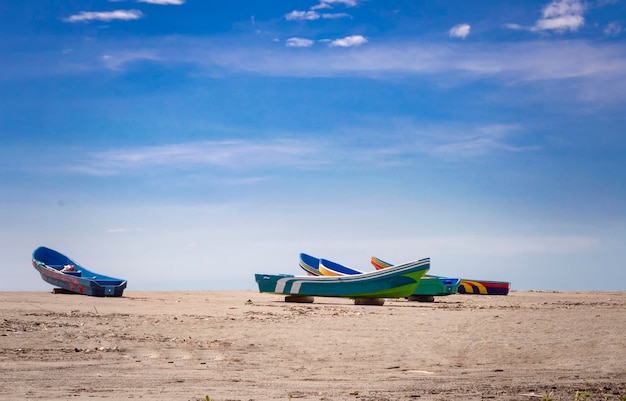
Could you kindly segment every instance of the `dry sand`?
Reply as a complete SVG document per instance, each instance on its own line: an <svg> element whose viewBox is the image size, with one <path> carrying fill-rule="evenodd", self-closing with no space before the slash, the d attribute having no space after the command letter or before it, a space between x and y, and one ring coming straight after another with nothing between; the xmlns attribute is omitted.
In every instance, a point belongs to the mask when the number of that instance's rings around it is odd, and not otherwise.
<svg viewBox="0 0 626 401"><path fill-rule="evenodd" d="M348 400L352 401L397 400L575 400L577 391L580 400L626 400L626 292L512 292L507 296L451 295L429 303L387 300L384 306L361 306L344 299L316 298L313 304L284 303L282 296L244 291L147 292L127 291L122 298L100 298L43 292L0 292L0 400L204 400L207 395L212 400Z"/></svg>

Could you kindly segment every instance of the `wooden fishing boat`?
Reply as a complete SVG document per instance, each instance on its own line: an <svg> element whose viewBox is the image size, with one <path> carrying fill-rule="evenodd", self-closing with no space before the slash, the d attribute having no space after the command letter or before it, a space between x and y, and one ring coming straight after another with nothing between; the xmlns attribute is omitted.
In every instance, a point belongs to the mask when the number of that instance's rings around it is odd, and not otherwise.
<svg viewBox="0 0 626 401"><path fill-rule="evenodd" d="M268 293L303 296L340 297L364 299L365 298L402 298L410 296L414 291L423 275L430 269L430 259L426 258L394 266L381 270L376 270L367 273L339 276L298 276L288 275L254 274L261 293Z"/></svg>
<svg viewBox="0 0 626 401"><path fill-rule="evenodd" d="M483 280L467 279L461 278L458 287L457 292L461 294L497 295L508 295L510 288L510 282ZM375 257L371 257L371 264L378 270L391 266L391 264Z"/></svg>
<svg viewBox="0 0 626 401"><path fill-rule="evenodd" d="M44 281L69 292L92 296L98 296L117 297L122 296L123 292L127 285L127 281L122 279L115 278L92 272L64 255L56 251L46 247L39 247L33 252L32 259L32 264L39 273Z"/></svg>
<svg viewBox="0 0 626 401"><path fill-rule="evenodd" d="M419 282L412 296L417 300L423 300L423 297L443 296L456 293L460 282L459 278L452 278L428 275L426 273ZM308 275L323 276L340 276L349 275L362 274L365 272L324 259L321 260L310 255L302 253L300 256L300 267L307 272Z"/></svg>

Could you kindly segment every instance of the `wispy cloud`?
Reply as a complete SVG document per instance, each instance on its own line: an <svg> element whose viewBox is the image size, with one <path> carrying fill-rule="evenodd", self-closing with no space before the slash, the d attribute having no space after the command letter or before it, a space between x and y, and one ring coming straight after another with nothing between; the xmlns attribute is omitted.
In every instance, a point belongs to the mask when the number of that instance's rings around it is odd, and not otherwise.
<svg viewBox="0 0 626 401"><path fill-rule="evenodd" d="M209 69L217 67L224 70L282 76L311 76L320 77L341 75L347 72L384 79L389 73L408 75L419 74L432 74L443 75L450 79L462 75L465 82L473 76L496 76L509 81L558 80L576 78L596 78L607 79L612 76L615 82L622 82L626 72L626 50L621 46L610 44L594 44L587 41L568 41L567 45L558 41L545 41L497 44L478 44L470 49L460 46L405 42L381 45L362 46L349 52L329 52L321 51L313 53L292 52L287 54L274 48L238 49L230 47L214 48L212 44L202 41L195 44L185 43L170 50L162 49L164 61L171 58L202 65ZM332 42L334 46L353 46L365 43L366 39L361 36L352 36Z"/></svg>
<svg viewBox="0 0 626 401"><path fill-rule="evenodd" d="M156 61L160 59L153 51L137 49L138 50L128 51L114 52L102 55L100 58L101 61L108 69L116 71L121 71L130 64L137 61Z"/></svg>
<svg viewBox="0 0 626 401"><path fill-rule="evenodd" d="M367 43L367 39L360 35L355 35L337 39L323 39L318 42L327 43L329 47L355 47L360 46ZM286 40L286 47L310 47L314 45L315 41L309 39L299 38L294 37Z"/></svg>
<svg viewBox="0 0 626 401"><path fill-rule="evenodd" d="M325 136L301 133L301 139L282 140L272 139L263 141L237 140L191 142L158 146L112 149L104 151L86 152L83 160L73 160L72 165L58 167L63 170L86 175L103 176L130 174L143 171L156 171L160 168L171 170L197 172L202 168L224 169L245 174L252 172L257 176L264 171L291 169L317 169L340 165L350 168L412 164L417 157L462 162L504 153L515 153L537 150L537 144L525 144L521 127L516 125L496 124L477 126L466 126L458 124L427 125L411 122L399 124L389 123L389 118L384 118L385 129L377 128L375 123L365 122L363 126L341 129L341 134L329 133ZM358 145L351 140L350 130L358 130ZM366 137L370 139L366 147L361 142ZM386 132L382 137L380 131Z"/></svg>
<svg viewBox="0 0 626 401"><path fill-rule="evenodd" d="M354 46L368 40L360 35L341 39L333 45L354 45L347 51L336 51L337 47L320 47L314 52L295 52L283 45L255 46L242 45L242 41L177 36L173 37L135 38L131 40L78 42L65 44L74 51L61 53L51 42L50 49L41 53L38 59L16 57L10 64L0 64L0 81L27 76L44 76L81 74L106 68L117 71L131 68L136 60L151 60L167 66L192 65L205 74L243 73L273 76L306 77L335 77L347 74L378 79L401 76L433 76L450 83L464 83L485 77L492 77L505 84L553 80L559 91L570 90L575 101L577 92L584 96L584 100L626 99L626 48L611 42L595 42L584 40L563 40L492 43L474 43L471 48L461 45L399 41L392 43L370 43L366 46ZM299 37L289 41L291 47L318 43Z"/></svg>
<svg viewBox="0 0 626 401"><path fill-rule="evenodd" d="M266 142L241 141L208 141L166 145L160 146L110 150L90 153L80 165L68 166L67 170L93 175L114 175L143 168L172 167L183 169L205 165L215 167L243 170L251 168L266 168L290 166L302 166L321 163L310 156L316 150L315 146L301 142L285 140L274 140Z"/></svg>
<svg viewBox="0 0 626 401"><path fill-rule="evenodd" d="M78 14L73 15L64 19L64 21L73 23L80 22L103 21L107 22L115 20L121 20L126 21L139 19L143 17L143 13L138 10L117 10L113 11L93 12L83 11Z"/></svg>
<svg viewBox="0 0 626 401"><path fill-rule="evenodd" d="M136 0L137 2L161 5L181 5L185 3L185 0Z"/></svg>
<svg viewBox="0 0 626 401"><path fill-rule="evenodd" d="M505 24L505 27L512 29L534 31L532 32L549 31L561 32L570 31L576 31L585 24L584 14L587 7L579 0L554 0L542 8L542 17L536 21L534 25L530 26L526 26L515 23Z"/></svg>
<svg viewBox="0 0 626 401"><path fill-rule="evenodd" d="M607 24L603 31L605 35L610 36L615 36L619 35L622 31L622 27L619 23L615 22L610 22L612 23Z"/></svg>
<svg viewBox="0 0 626 401"><path fill-rule="evenodd" d="M309 9L313 10L324 9L328 9L333 8L333 5L342 5L346 7L354 7L358 5L358 1L354 0L322 0L321 2L316 5L313 6Z"/></svg>
<svg viewBox="0 0 626 401"><path fill-rule="evenodd" d="M465 23L461 24L456 25L449 30L449 36L455 38L460 38L464 39L469 35L470 31L471 28L469 24Z"/></svg>
<svg viewBox="0 0 626 401"><path fill-rule="evenodd" d="M323 0L319 3L324 4L333 5L338 4L343 5L347 7L353 7L357 6L359 2L356 0Z"/></svg>
<svg viewBox="0 0 626 401"><path fill-rule="evenodd" d="M295 10L285 15L285 19L289 21L302 20L307 20L311 21L321 19L332 19L347 18L351 18L350 14L344 13L319 13L316 11L299 11Z"/></svg>
<svg viewBox="0 0 626 401"><path fill-rule="evenodd" d="M367 39L363 36L359 35L352 35L354 36L349 36L339 39L332 40L329 44L329 46L334 47L350 47L359 46L367 43Z"/></svg>
<svg viewBox="0 0 626 401"><path fill-rule="evenodd" d="M516 153L536 151L540 149L539 145L530 141L524 137L525 130L517 124L486 124L478 125L451 123L447 124L417 124L413 122L387 120L384 138L369 138L374 144L360 155L364 160L369 160L368 165L398 165L411 164L418 157L425 157L450 162L459 162L464 163L472 160L488 158Z"/></svg>
<svg viewBox="0 0 626 401"><path fill-rule="evenodd" d="M323 19L334 19L347 18L351 18L353 17L349 14L345 13L323 13L322 16Z"/></svg>
<svg viewBox="0 0 626 401"><path fill-rule="evenodd" d="M346 13L320 13L316 10L329 9L333 9L335 5L341 5L347 7L354 7L358 5L358 0L323 0L313 6L307 11L303 11L295 10L285 15L285 19L290 21L297 20L307 20L328 19L351 18L351 15Z"/></svg>
<svg viewBox="0 0 626 401"><path fill-rule="evenodd" d="M488 125L476 127L457 127L448 131L443 131L437 130L435 136L430 136L431 141L426 148L426 152L441 157L448 159L467 159L484 156L496 152L518 152L536 150L538 149L536 145L522 145L516 144L513 140L515 136L519 133L520 127L516 125Z"/></svg>
<svg viewBox="0 0 626 401"><path fill-rule="evenodd" d="M301 38L294 37L286 40L286 46L289 47L297 47L301 48L306 47L311 47L314 43L314 41L312 40Z"/></svg>

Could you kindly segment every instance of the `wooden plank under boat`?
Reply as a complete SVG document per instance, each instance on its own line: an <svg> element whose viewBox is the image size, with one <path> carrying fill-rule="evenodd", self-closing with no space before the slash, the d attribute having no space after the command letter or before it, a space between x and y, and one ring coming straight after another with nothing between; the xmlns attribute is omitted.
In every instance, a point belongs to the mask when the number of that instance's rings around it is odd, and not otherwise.
<svg viewBox="0 0 626 401"><path fill-rule="evenodd" d="M127 285L127 281L122 279L107 276L92 272L61 253L46 247L39 247L33 252L32 259L32 265L40 274L43 280L50 284L72 293L94 296L98 296L117 297L122 296L123 292ZM63 271L66 266L71 268L67 271Z"/></svg>

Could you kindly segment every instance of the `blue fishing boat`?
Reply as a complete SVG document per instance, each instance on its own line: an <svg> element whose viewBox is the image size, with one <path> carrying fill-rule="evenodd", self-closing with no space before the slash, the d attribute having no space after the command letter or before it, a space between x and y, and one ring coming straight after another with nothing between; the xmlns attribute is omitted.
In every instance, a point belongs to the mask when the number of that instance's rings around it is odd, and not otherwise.
<svg viewBox="0 0 626 401"><path fill-rule="evenodd" d="M32 263L34 267L40 274L43 280L66 291L74 293L92 296L98 296L117 297L122 296L123 291L127 285L127 281L122 279L107 276L95 273L80 265L68 257L52 249L45 247L39 247L33 252L32 259Z"/></svg>
<svg viewBox="0 0 626 401"><path fill-rule="evenodd" d="M427 296L429 301L433 301L432 297L437 296L443 296L456 293L461 279L429 275L425 274L419 282L417 287L413 294L411 300L425 300ZM337 276L363 274L364 272L324 259L319 259L307 254L302 253L300 256L300 267L310 275Z"/></svg>
<svg viewBox="0 0 626 401"><path fill-rule="evenodd" d="M410 296L414 292L422 276L430 269L430 259L426 258L394 266L383 270L376 270L367 273L339 276L299 276L287 275L255 274L255 279L259 287L259 292L268 293L301 296L341 297L352 298L402 298Z"/></svg>

